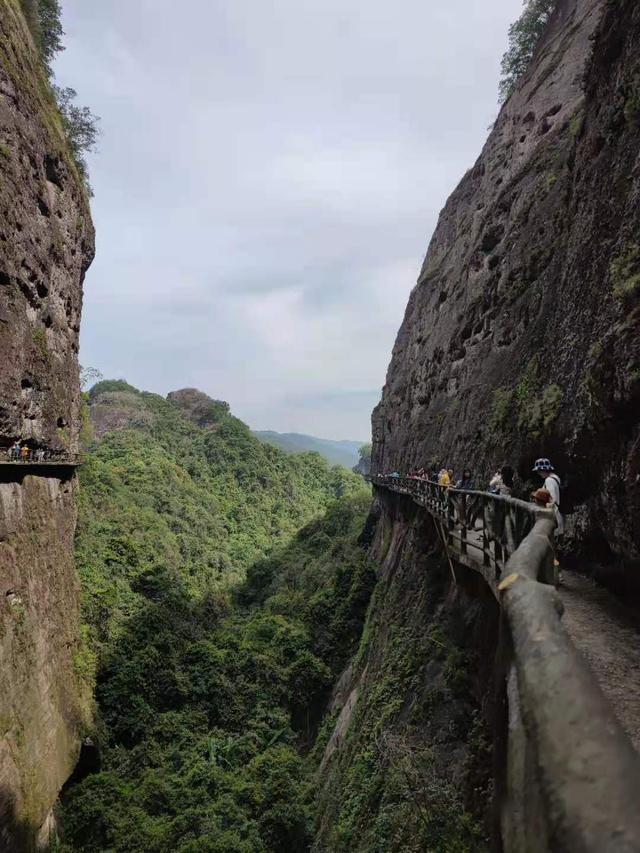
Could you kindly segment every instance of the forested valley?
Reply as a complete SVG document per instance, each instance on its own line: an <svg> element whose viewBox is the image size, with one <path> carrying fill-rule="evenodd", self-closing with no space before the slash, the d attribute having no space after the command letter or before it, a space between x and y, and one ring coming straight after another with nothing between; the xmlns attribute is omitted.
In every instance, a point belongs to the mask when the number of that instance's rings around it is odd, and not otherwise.
<svg viewBox="0 0 640 853"><path fill-rule="evenodd" d="M317 454L288 455L255 439L225 404L185 391L168 400L138 391L123 382L101 382L87 396L87 431L95 428L82 470L76 558L82 587L83 647L75 662L90 704L95 683L97 727L86 734L83 758L62 799L60 851L214 851L307 850L313 830L313 778L324 737L316 738L330 688L357 646L375 575L359 539L371 498L363 479L345 469L329 467Z"/></svg>

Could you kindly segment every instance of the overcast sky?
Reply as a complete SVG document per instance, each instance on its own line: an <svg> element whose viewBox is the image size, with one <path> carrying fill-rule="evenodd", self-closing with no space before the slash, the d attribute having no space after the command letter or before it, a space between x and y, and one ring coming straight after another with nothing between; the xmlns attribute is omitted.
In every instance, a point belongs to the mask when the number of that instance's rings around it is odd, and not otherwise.
<svg viewBox="0 0 640 853"><path fill-rule="evenodd" d="M441 206L479 152L495 113L499 68L509 23L519 15L522 0L252 0L63 0L67 48L56 65L59 82L77 88L80 99L102 118L99 152L90 158L98 252L85 284L81 362L159 394L190 385L230 402L233 411L255 428L307 432L327 438L367 439L371 410L378 400L397 329Z"/></svg>

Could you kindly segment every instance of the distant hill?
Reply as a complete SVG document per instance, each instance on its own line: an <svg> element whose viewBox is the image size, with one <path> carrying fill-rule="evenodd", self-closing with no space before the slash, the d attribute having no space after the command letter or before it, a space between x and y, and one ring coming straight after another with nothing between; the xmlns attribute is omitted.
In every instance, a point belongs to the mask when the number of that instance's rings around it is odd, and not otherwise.
<svg viewBox="0 0 640 853"><path fill-rule="evenodd" d="M254 431L253 434L261 441L275 446L288 453L295 453L311 451L317 452L332 464L339 464L350 469L359 463L359 448L365 443L361 441L353 441L347 440L335 441L323 439L308 435L295 433L280 433L272 431Z"/></svg>

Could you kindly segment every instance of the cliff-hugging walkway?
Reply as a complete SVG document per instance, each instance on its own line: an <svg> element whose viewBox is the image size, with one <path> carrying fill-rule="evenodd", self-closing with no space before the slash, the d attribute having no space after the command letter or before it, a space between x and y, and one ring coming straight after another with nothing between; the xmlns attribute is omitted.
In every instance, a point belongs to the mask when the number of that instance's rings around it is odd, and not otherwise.
<svg viewBox="0 0 640 853"><path fill-rule="evenodd" d="M620 722L630 737L636 749L640 751L640 619L607 591L586 578L571 572L565 572L560 592L565 609L563 623L569 635L588 663L603 691L611 703Z"/></svg>
<svg viewBox="0 0 640 853"><path fill-rule="evenodd" d="M640 814L637 798L640 787L640 699L639 692L640 650L635 624L609 594L572 573L557 591L557 574L554 564L556 518L552 510L505 496L443 487L422 478L393 475L371 477L375 489L397 494L393 501L410 501L429 515L457 582L463 582L457 573L460 564L482 575L503 610L505 632L501 644L505 674L507 722L506 790L502 816L506 849L530 849L527 839L538 838L537 850L570 850L576 853L637 853L640 849Z"/></svg>
<svg viewBox="0 0 640 853"><path fill-rule="evenodd" d="M565 611L561 623L584 658L636 749L640 752L640 618L605 589L584 577L572 572L565 572L559 591ZM493 496L443 489L436 484L410 478L382 478L387 488L409 494L439 520L440 540L454 560L480 571L499 598L498 582L504 575L507 562L531 529L527 519L527 507L522 502L499 499L497 504Z"/></svg>

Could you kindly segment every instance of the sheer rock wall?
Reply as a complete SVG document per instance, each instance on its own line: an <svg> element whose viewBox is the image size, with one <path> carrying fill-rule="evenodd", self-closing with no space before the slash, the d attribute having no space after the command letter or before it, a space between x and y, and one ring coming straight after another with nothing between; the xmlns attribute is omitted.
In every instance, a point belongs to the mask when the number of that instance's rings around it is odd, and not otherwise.
<svg viewBox="0 0 640 853"><path fill-rule="evenodd" d="M527 479L535 456L551 456L561 473L569 475L571 500L579 509L574 518L575 543L605 562L627 561L627 567L640 558L640 306L640 207L640 8L630 0L561 0L525 78L502 110L479 159L449 199L441 215L395 345L381 402L373 414L374 473L430 464L472 467L481 486L495 468L508 461Z"/></svg>
<svg viewBox="0 0 640 853"><path fill-rule="evenodd" d="M93 257L93 229L85 190L70 152L40 62L17 0L0 0L0 365L0 451L17 439L38 447L74 453L78 447L80 396L77 360L83 277ZM76 519L74 474L52 468L49 477L3 465L0 471L0 849L24 851L46 841L53 803L76 762L86 707L76 671L79 651L79 601L73 558L73 539Z"/></svg>

